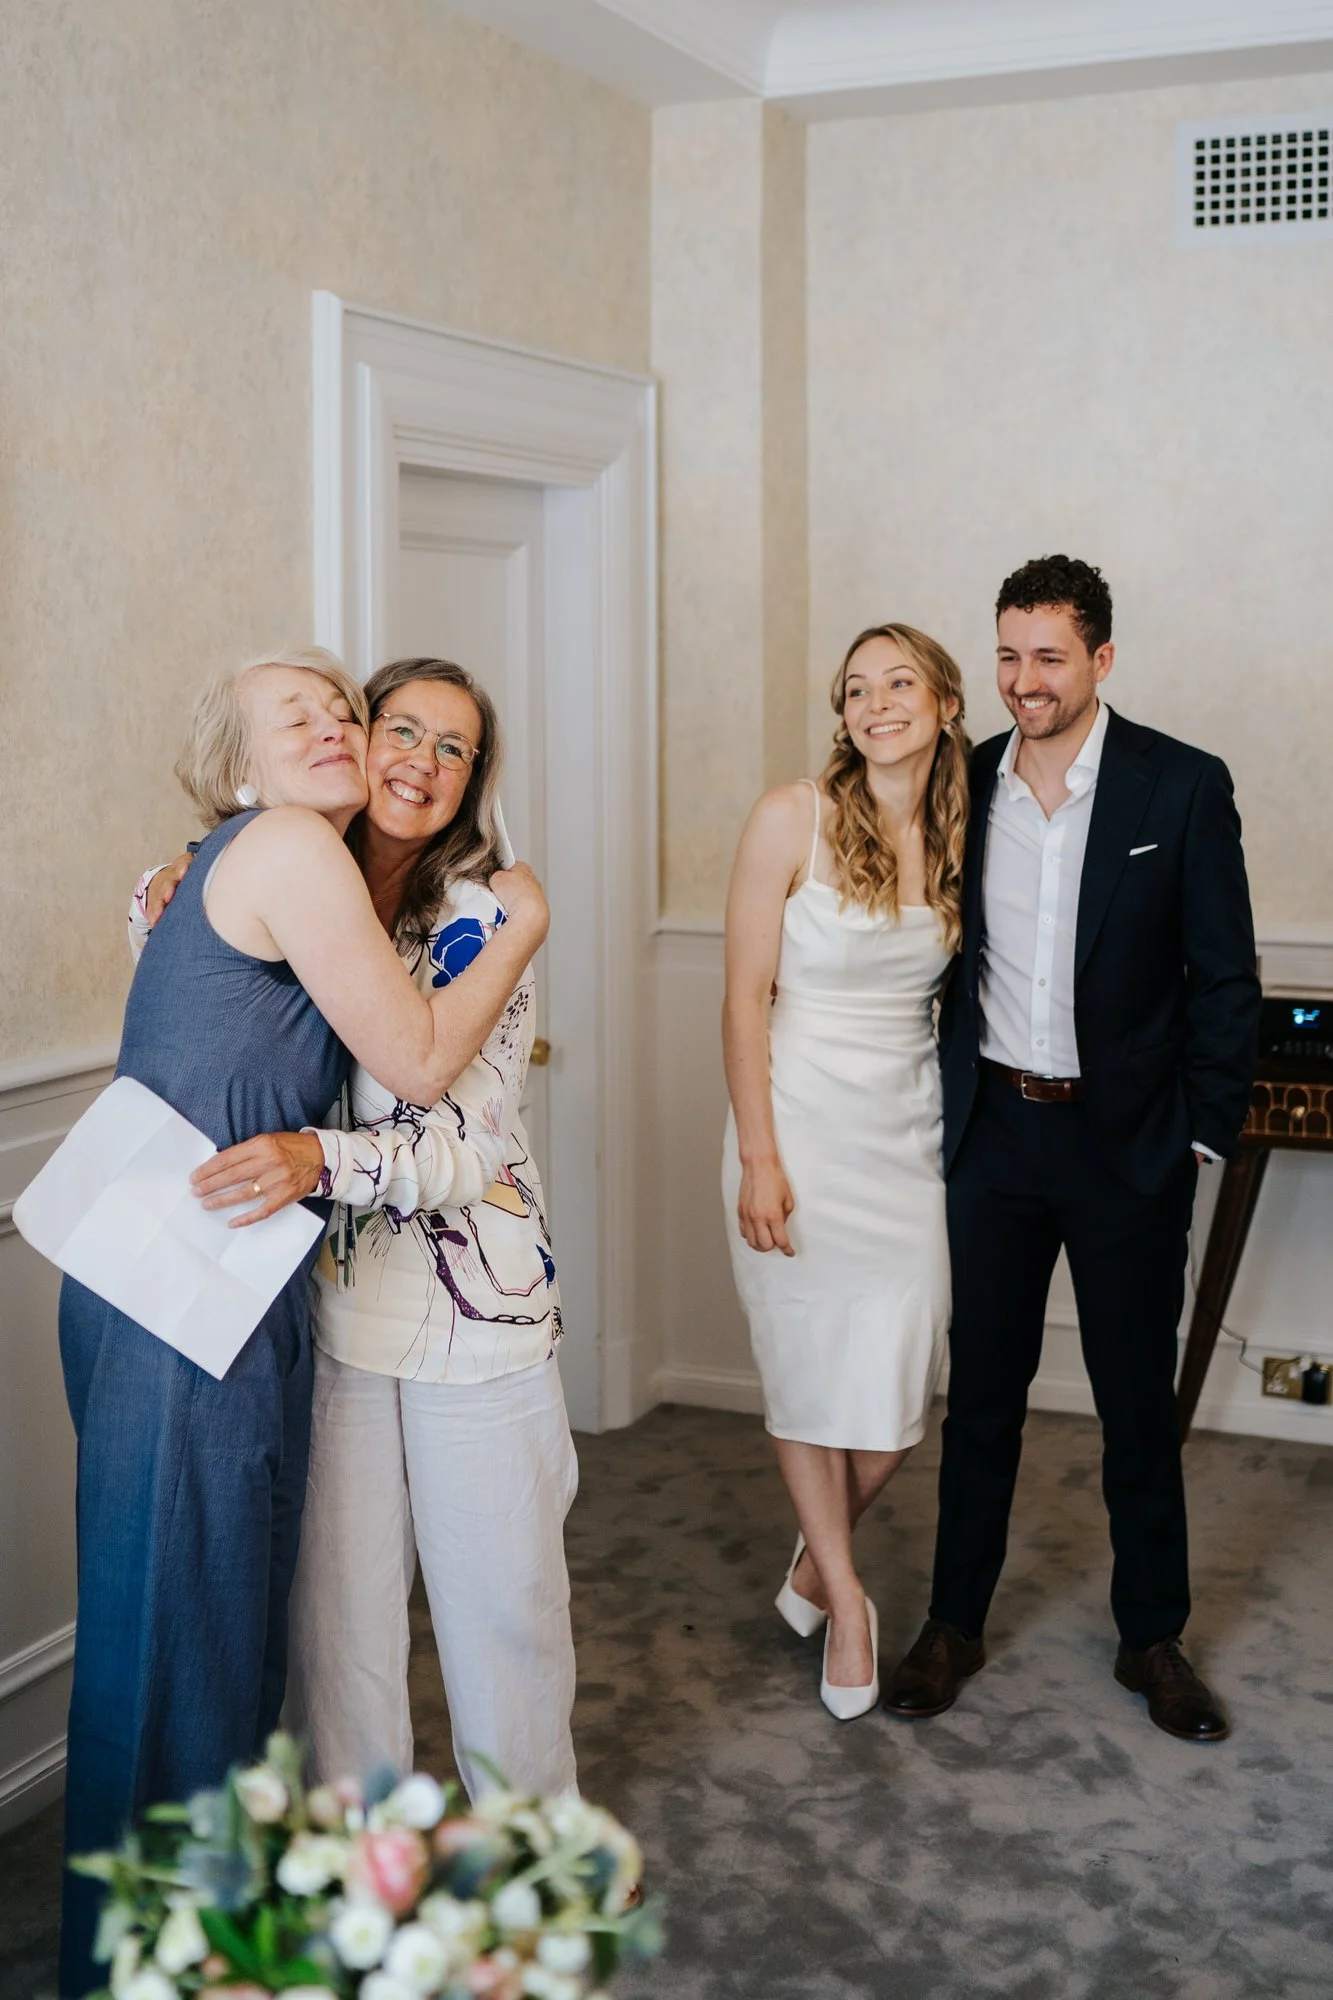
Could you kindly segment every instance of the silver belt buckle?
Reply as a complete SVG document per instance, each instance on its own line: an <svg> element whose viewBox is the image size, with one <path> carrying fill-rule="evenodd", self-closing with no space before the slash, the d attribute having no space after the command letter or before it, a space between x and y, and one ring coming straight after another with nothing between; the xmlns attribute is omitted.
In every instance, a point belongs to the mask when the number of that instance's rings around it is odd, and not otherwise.
<svg viewBox="0 0 1333 2000"><path fill-rule="evenodd" d="M1034 1072L1021 1072L1019 1081L1020 1095L1024 1101L1035 1102L1042 1102L1039 1098L1029 1095L1027 1085L1031 1082L1041 1081Z"/></svg>

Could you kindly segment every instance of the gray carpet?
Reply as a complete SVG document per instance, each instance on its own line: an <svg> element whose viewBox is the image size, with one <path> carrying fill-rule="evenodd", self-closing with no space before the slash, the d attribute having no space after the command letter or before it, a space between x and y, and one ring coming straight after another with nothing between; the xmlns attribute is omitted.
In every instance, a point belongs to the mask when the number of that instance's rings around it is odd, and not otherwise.
<svg viewBox="0 0 1333 2000"><path fill-rule="evenodd" d="M668 1956L620 1989L655 2000L962 2000L993 1993L1021 2000L1329 2000L1333 1974L1333 1451L1200 1433L1188 1450L1196 1604L1190 1648L1230 1705L1237 1733L1223 1746L1179 1745L1149 1727L1142 1703L1115 1685L1095 1425L1081 1418L1033 1415L1009 1561L987 1635L992 1660L949 1716L912 1726L878 1714L840 1727L817 1704L819 1647L791 1636L770 1607L791 1543L787 1507L757 1420L665 1407L631 1430L580 1440L583 1488L569 1531L581 1676L576 1728L584 1789L635 1826L671 1912ZM934 1430L860 1531L863 1574L880 1607L886 1657L913 1637L926 1597L938 1445ZM55 1882L55 1812L0 1843L0 2000L50 1992ZM447 1768L447 1724L424 1619L419 1619L414 1694L420 1764Z"/></svg>

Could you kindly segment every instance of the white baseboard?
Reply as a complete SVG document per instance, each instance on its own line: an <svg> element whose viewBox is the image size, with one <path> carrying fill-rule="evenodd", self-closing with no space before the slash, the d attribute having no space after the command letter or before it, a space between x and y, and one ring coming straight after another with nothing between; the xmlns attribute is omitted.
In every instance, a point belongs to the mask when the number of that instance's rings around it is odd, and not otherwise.
<svg viewBox="0 0 1333 2000"><path fill-rule="evenodd" d="M661 1367L656 1376L656 1400L747 1414L763 1414L762 1391L757 1374L753 1369L717 1368L687 1365Z"/></svg>
<svg viewBox="0 0 1333 2000"><path fill-rule="evenodd" d="M66 1754L66 1737L62 1735L53 1742L35 1751L0 1775L0 1834L7 1833L42 1810L61 1796L64 1789Z"/></svg>
<svg viewBox="0 0 1333 2000"><path fill-rule="evenodd" d="M66 1734L49 1734L67 1701L67 1689L58 1687L43 1689L40 1685L66 1673L73 1658L75 1629L72 1622L0 1661L0 1728L7 1740L5 1752L13 1761L0 1766L0 1832L10 1830L60 1796L63 1789L66 1752ZM37 1743L14 1756L15 1737Z"/></svg>
<svg viewBox="0 0 1333 2000"><path fill-rule="evenodd" d="M1306 1443L1333 1444L1333 1406L1313 1407L1272 1398L1241 1406L1227 1394L1202 1395L1194 1419L1194 1429ZM763 1396L757 1373L751 1368L722 1368L685 1364L667 1364L656 1375L657 1401L750 1414L763 1414ZM1090 1386L1085 1375L1045 1368L1035 1377L1029 1397L1030 1409L1089 1416L1096 1415ZM1061 1314L1046 1322L1046 1342L1052 1346L1071 1331L1071 1318ZM939 1385L941 1395L947 1389L947 1365Z"/></svg>
<svg viewBox="0 0 1333 2000"><path fill-rule="evenodd" d="M33 1644L0 1661L0 1703L11 1698L25 1688L57 1671L73 1659L76 1625L71 1621Z"/></svg>

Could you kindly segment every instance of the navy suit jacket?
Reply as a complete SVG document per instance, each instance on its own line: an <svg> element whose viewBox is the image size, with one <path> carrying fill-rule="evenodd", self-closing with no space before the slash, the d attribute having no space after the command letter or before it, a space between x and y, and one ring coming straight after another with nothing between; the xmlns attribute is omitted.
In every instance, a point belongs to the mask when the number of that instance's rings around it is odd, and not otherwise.
<svg viewBox="0 0 1333 2000"><path fill-rule="evenodd" d="M1163 1186L1194 1140L1228 1157L1246 1117L1254 1068L1260 998L1251 909L1232 783L1225 765L1213 756L1113 713L1109 715L1081 875L1075 949L1075 1027L1088 1113L1113 1172L1144 1192ZM940 1025L946 1173L951 1168L972 1115L978 1086L984 860L992 796L1009 731L981 744L972 754L970 827L964 874L963 947L943 1000Z"/></svg>

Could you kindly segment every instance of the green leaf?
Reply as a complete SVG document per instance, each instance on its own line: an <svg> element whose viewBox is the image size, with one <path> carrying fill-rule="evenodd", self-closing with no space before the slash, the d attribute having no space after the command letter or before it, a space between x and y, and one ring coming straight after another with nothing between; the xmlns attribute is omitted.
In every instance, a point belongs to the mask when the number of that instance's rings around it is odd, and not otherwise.
<svg viewBox="0 0 1333 2000"><path fill-rule="evenodd" d="M112 1959L121 1940L137 1926L136 1913L123 1902L109 1899L104 1902L99 1914L92 1954L95 1963L107 1963Z"/></svg>
<svg viewBox="0 0 1333 2000"><path fill-rule="evenodd" d="M492 1782L495 1790L508 1791L510 1788L504 1775L493 1761L476 1750L469 1750L467 1754L473 1763L485 1772Z"/></svg>
<svg viewBox="0 0 1333 2000"><path fill-rule="evenodd" d="M118 1868L118 1857L110 1853L98 1853L89 1855L69 1857L66 1864L70 1872L106 1883L111 1882Z"/></svg>
<svg viewBox="0 0 1333 2000"><path fill-rule="evenodd" d="M589 1932L589 1940L593 1954L593 1963L597 1982L600 1986L609 1979L615 1968L619 1954L616 1935L603 1930Z"/></svg>
<svg viewBox="0 0 1333 2000"><path fill-rule="evenodd" d="M328 1970L310 1958L300 1957L289 1961L269 1977L274 1990L305 1986L327 1986L329 1982Z"/></svg>
<svg viewBox="0 0 1333 2000"><path fill-rule="evenodd" d="M205 1907L198 1910L200 1922L211 1946L231 1960L233 1969L258 1979L261 1972L260 1961L250 1943L228 1915L218 1909Z"/></svg>
<svg viewBox="0 0 1333 2000"><path fill-rule="evenodd" d="M276 1964L279 1951L278 1926L276 1912L269 1906L262 1906L256 1916L253 1934L253 1944L266 1979L278 1968Z"/></svg>

